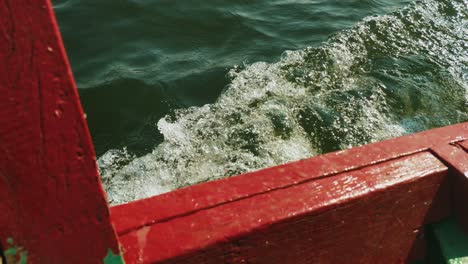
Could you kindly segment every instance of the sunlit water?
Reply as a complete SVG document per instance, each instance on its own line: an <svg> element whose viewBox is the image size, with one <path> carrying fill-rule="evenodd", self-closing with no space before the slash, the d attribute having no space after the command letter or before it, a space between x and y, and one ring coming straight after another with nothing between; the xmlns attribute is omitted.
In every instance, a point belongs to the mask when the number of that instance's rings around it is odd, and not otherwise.
<svg viewBox="0 0 468 264"><path fill-rule="evenodd" d="M392 5L379 1L261 1L252 4L241 1L204 1L202 5L178 4L173 1L120 1L105 5L87 1L56 1L56 8L61 26L79 84L84 105L98 151L102 178L111 203L117 204L170 191L188 185L255 170L332 151L468 120L468 1L456 0L395 1ZM75 20L66 20L74 11L107 8L116 14L94 28L77 27ZM73 32L83 30L80 36L99 34L99 29L112 32L113 40L91 47L73 42ZM134 23L134 42L131 34L119 35L119 28ZM131 129L119 126L126 123Z"/></svg>

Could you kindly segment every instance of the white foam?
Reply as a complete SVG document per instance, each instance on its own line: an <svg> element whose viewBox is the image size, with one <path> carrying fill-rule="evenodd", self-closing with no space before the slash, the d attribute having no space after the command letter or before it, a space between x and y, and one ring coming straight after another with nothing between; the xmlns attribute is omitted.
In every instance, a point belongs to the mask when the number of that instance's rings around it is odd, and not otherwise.
<svg viewBox="0 0 468 264"><path fill-rule="evenodd" d="M467 75L466 2L454 2L455 16L441 13L441 5L452 2L427 0L413 4L402 10L389 15L367 18L353 28L339 33L319 47L311 47L301 50L284 52L279 63L258 62L247 66L242 71L237 67L230 71L231 83L214 104L177 110L174 118L167 117L159 121L157 125L165 140L149 154L136 158L123 151L110 150L99 159L103 180L111 203L118 204L158 194L192 184L238 174L313 156L334 149L342 149L385 139L427 128L438 121L429 121L423 115L426 108L438 107L438 113L451 122L467 120L466 108L446 105L443 101L431 101L433 97L449 98L455 92L461 92L466 104L468 100ZM433 95L425 95L418 80L432 84L445 70L453 83L433 87L443 87L449 91L433 90ZM438 72L406 72L417 66L424 65L425 61L437 68ZM390 80L396 80L402 87L391 86L375 76L381 74ZM380 60L400 66L396 67L381 65ZM413 93L419 94L420 98L411 97Z"/></svg>

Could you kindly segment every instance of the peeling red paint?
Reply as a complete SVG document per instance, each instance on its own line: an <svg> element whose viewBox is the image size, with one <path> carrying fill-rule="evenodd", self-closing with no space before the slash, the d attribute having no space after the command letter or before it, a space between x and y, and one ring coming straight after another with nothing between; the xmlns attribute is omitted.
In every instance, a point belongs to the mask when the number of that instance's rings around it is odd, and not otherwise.
<svg viewBox="0 0 468 264"><path fill-rule="evenodd" d="M139 254L138 259L139 262L143 262L144 255L144 251L147 245L147 237L150 230L150 228L148 227L144 227L135 232L135 234L137 238L139 250Z"/></svg>
<svg viewBox="0 0 468 264"><path fill-rule="evenodd" d="M50 2L46 0L0 0L0 118L0 244L15 258L16 247L6 248L11 238L27 256L28 263L100 263L104 261L120 264L119 239L122 244L127 263L308 263L325 262L348 263L404 262L422 257L423 225L435 222L451 214L456 215L459 225L468 230L468 123L445 127L316 157L230 178L193 186L158 196L111 208L112 218L118 233L118 239L110 222L109 209L98 176L93 149L70 69L57 27Z"/></svg>
<svg viewBox="0 0 468 264"><path fill-rule="evenodd" d="M318 261L344 263L348 260L361 263L375 263L382 259L392 263L421 258L421 231L425 224L436 222L453 213L460 216L460 223L465 226L468 222L462 217L467 210L463 205L468 192L456 191L468 182L456 176L468 165L468 154L460 148L453 147L468 137L468 122L457 125L441 128L316 157L226 179L196 185L158 196L111 208L112 217L125 250L125 257L130 264L137 260L143 263L255 263L314 263ZM135 234L142 228L149 229L145 252L142 257ZM441 166L442 172L432 172L431 166ZM309 229L316 230L305 237L299 234ZM371 177L377 177L374 183L368 184Z"/></svg>
<svg viewBox="0 0 468 264"><path fill-rule="evenodd" d="M118 240L110 223L108 206L100 183L95 161L95 155L69 66L55 20L50 2L46 0L0 0L0 202L0 244L6 245L6 239L11 237L27 254L27 263L101 263L110 249L114 252L119 252Z"/></svg>

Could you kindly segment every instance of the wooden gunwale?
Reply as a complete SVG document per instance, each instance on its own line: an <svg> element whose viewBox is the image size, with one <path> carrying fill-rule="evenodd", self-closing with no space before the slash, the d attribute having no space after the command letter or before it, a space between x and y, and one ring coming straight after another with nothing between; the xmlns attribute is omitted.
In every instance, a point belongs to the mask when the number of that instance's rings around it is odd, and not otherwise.
<svg viewBox="0 0 468 264"><path fill-rule="evenodd" d="M254 195L303 183L309 181L331 176L341 173L388 161L420 152L431 150L431 147L440 142L451 144L465 140L466 136L459 136L463 133L468 133L468 123L462 126L455 125L405 136L350 149L331 153L254 172L230 178L200 184L181 189L155 197L144 199L128 204L112 207L110 212L118 219L123 219L120 213L126 214L126 211L136 207L146 207L152 204L166 204L170 201L175 200L179 203L170 210L164 210L160 208L146 212L135 211L135 221L141 221L141 219L150 218L152 222L163 221L188 213L192 208L194 211L215 206L220 204L245 198ZM131 227L144 226L152 223L133 222L127 219L124 223L116 222L117 233L122 234L129 232ZM210 196L206 196L206 192L210 192Z"/></svg>
<svg viewBox="0 0 468 264"><path fill-rule="evenodd" d="M157 196L109 208L98 174L94 150L50 1L46 0L0 0L0 116L0 245L9 262L30 263L124 263L200 263L314 263L318 262L399 263L424 258L425 225L435 223L449 216L455 217L460 228L468 230L468 122L427 131L315 157L229 178L192 186Z"/></svg>

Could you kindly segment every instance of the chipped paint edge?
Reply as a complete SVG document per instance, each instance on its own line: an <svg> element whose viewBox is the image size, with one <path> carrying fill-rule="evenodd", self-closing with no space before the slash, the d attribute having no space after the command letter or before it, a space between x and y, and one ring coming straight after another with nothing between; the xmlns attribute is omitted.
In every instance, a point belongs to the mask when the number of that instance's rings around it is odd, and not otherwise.
<svg viewBox="0 0 468 264"><path fill-rule="evenodd" d="M28 257L28 253L23 247L16 245L15 244L13 238L9 238L5 241L7 242L7 247L3 252L3 253L5 257L5 261L10 264L26 264L27 262Z"/></svg>
<svg viewBox="0 0 468 264"><path fill-rule="evenodd" d="M103 263L106 264L125 264L125 262L121 254L114 254L114 252L110 249L108 249L108 252L106 256L103 260Z"/></svg>

